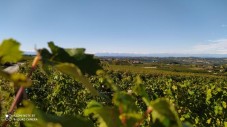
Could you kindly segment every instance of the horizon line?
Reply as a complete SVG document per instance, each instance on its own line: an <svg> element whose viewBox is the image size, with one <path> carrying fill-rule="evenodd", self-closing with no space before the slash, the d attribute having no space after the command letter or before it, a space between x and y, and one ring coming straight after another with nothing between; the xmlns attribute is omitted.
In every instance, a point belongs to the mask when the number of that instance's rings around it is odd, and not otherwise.
<svg viewBox="0 0 227 127"><path fill-rule="evenodd" d="M160 54L164 54L179 55L227 55L227 52L226 54L220 53L179 53L175 52L177 53L166 52L162 52L156 53L158 52L152 53L144 53L130 52L86 52L85 50L86 53L91 54L124 54L139 55L147 55ZM36 51L28 50L22 50L22 52L32 53L36 53Z"/></svg>
<svg viewBox="0 0 227 127"><path fill-rule="evenodd" d="M106 52L100 53L101 52L97 53L87 53L90 54L94 54L95 56L102 57L192 57L209 58L227 58L227 54L216 54L206 53L200 54L202 53L198 54L200 53L195 54L183 53L148 53L144 54L140 53L116 53ZM34 51L24 51L22 52L26 55L34 55L37 53Z"/></svg>

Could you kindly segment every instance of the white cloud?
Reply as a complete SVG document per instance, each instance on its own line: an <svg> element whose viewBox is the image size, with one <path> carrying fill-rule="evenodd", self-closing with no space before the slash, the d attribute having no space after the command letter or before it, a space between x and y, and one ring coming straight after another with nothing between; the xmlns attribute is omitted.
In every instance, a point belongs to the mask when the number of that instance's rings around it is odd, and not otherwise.
<svg viewBox="0 0 227 127"><path fill-rule="evenodd" d="M227 54L227 39L222 39L218 40L210 41L210 43L206 44L200 44L193 47L192 51L195 53L199 53L204 54L208 53L209 54Z"/></svg>

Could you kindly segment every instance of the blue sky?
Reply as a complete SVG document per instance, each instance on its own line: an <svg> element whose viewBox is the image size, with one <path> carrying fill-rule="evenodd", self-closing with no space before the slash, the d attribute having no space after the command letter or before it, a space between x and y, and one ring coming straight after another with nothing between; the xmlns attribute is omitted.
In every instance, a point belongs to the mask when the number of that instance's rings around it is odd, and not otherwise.
<svg viewBox="0 0 227 127"><path fill-rule="evenodd" d="M152 53L162 53L205 54L227 54L227 0L0 0L0 39L14 38L22 44L21 49L27 51L34 50L35 45L39 48L46 47L48 41L53 41L58 45L66 48L81 47L86 48L89 53L101 53L105 52L120 53L137 53L141 54Z"/></svg>

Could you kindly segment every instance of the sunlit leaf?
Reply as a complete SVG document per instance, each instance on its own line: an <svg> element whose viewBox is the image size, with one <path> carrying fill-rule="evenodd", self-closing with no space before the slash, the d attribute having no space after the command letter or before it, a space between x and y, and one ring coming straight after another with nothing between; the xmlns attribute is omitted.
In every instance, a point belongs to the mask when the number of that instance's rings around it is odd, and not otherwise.
<svg viewBox="0 0 227 127"><path fill-rule="evenodd" d="M206 103L209 104L210 104L210 100L212 97L212 90L210 89L207 90L206 99Z"/></svg>
<svg viewBox="0 0 227 127"><path fill-rule="evenodd" d="M75 49L65 49L68 54L73 57L79 60L85 58L86 57L85 53L85 49L83 48L75 48L77 49L73 48Z"/></svg>
<svg viewBox="0 0 227 127"><path fill-rule="evenodd" d="M3 40L3 41L0 46L0 62L3 63L10 62L14 62L14 63L18 61L22 58L22 53L19 49L20 45L19 42L15 41L17 40L11 39L6 39L8 40Z"/></svg>
<svg viewBox="0 0 227 127"><path fill-rule="evenodd" d="M226 108L227 108L227 106L226 102L223 101L222 104L223 107Z"/></svg>
<svg viewBox="0 0 227 127"><path fill-rule="evenodd" d="M11 77L11 81L13 81L15 85L20 86L27 87L31 86L32 83L31 80L30 80L23 74L19 73L15 73L10 76Z"/></svg>
<svg viewBox="0 0 227 127"><path fill-rule="evenodd" d="M27 87L31 86L32 83L31 80L28 79L24 74L18 73L9 74L9 73L2 71L0 71L0 76L1 76L6 79L13 82L14 84L14 85Z"/></svg>

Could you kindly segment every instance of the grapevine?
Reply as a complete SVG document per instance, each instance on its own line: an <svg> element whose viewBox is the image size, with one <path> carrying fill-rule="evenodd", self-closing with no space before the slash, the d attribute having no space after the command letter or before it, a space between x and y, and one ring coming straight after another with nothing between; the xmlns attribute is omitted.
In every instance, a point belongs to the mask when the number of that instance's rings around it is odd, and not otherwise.
<svg viewBox="0 0 227 127"><path fill-rule="evenodd" d="M49 50L45 48L37 50L37 54L32 63L25 63L25 65L20 67L20 71L15 74L9 74L3 71L0 72L1 76L13 83L13 87L20 87L9 111L10 114L33 114L37 117L37 121L22 121L25 126L43 127L47 126L54 127L63 127L82 126L91 127L96 126L103 127L137 127L141 126L168 127L190 127L189 122L195 125L204 126L226 126L226 101L227 94L226 86L227 82L224 78L217 79L189 76L189 77L169 75L165 76L156 74L152 75L146 74L136 74L131 72L121 71L115 71L101 66L100 61L93 55L85 53L85 49L65 49L57 46L52 42L48 42ZM19 48L19 43L13 39L3 40L0 48L15 47L14 50L0 50L0 62L4 64L6 62L17 62L22 58L22 54ZM27 98L30 100L19 101L19 97L23 94L25 87L27 91ZM16 121L11 120L0 123L4 127L9 123L11 125L18 125ZM2 103L5 96L1 95L0 99ZM18 103L24 106L15 108ZM202 83L209 85L201 87ZM7 113L1 109L1 114ZM204 115L199 112L204 111ZM28 69L29 64L32 67Z"/></svg>

